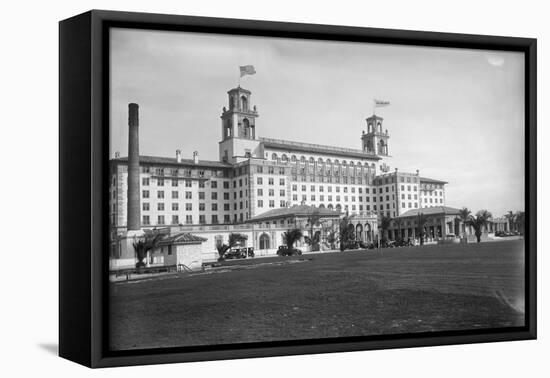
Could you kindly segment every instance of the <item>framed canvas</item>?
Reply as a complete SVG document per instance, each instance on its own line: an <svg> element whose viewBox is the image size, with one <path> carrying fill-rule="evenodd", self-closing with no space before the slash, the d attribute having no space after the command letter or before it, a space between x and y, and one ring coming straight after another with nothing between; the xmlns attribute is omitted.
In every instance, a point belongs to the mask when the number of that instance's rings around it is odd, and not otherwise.
<svg viewBox="0 0 550 378"><path fill-rule="evenodd" d="M536 338L536 39L102 11L94 10L60 22L60 198L59 355L90 367L100 367L531 339Z"/></svg>

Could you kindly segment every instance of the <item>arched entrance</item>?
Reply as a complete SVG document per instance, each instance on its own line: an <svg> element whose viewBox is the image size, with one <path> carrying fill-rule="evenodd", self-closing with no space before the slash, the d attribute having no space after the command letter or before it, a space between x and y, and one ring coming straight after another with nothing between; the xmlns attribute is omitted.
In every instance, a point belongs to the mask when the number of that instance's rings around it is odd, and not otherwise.
<svg viewBox="0 0 550 378"><path fill-rule="evenodd" d="M268 234L264 233L261 236L260 234L259 243L259 249L262 250L266 249L270 249L270 239Z"/></svg>
<svg viewBox="0 0 550 378"><path fill-rule="evenodd" d="M357 224L355 228L356 232L356 240L358 241L362 241L364 240L363 235L363 226L361 224Z"/></svg>

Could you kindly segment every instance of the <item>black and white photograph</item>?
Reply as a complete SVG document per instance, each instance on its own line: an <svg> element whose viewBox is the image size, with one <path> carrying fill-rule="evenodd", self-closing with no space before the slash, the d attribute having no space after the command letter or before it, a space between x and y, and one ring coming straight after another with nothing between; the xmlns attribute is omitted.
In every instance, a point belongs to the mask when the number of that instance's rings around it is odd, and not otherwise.
<svg viewBox="0 0 550 378"><path fill-rule="evenodd" d="M525 59L524 52L206 33L113 27L109 31L109 112L108 187L109 199L108 348L114 351L292 341L517 329L526 326L526 284Z"/></svg>

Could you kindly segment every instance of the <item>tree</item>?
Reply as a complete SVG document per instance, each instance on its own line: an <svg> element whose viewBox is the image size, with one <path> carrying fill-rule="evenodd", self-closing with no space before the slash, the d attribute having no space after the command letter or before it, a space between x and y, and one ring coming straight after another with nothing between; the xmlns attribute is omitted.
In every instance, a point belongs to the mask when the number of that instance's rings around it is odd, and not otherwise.
<svg viewBox="0 0 550 378"><path fill-rule="evenodd" d="M293 249L296 242L302 239L303 235L303 234L302 230L298 228L294 228L287 231L283 233L283 240L289 250Z"/></svg>
<svg viewBox="0 0 550 378"><path fill-rule="evenodd" d="M516 223L517 215L519 213L515 213L512 211L508 211L508 213L503 216L508 220L509 225L509 229L510 231L518 229L517 228L517 221Z"/></svg>
<svg viewBox="0 0 550 378"><path fill-rule="evenodd" d="M219 256L218 261L220 261L224 260L224 256L227 251L232 248L243 243L244 242L248 239L248 236L243 234L235 233L231 233L229 236L227 244L220 244L216 246Z"/></svg>
<svg viewBox="0 0 550 378"><path fill-rule="evenodd" d="M355 241L355 229L351 221L351 217L346 215L340 221L339 228L339 232L340 250L343 251L347 248L349 248L350 244Z"/></svg>
<svg viewBox="0 0 550 378"><path fill-rule="evenodd" d="M320 239L320 235L315 232L314 228L318 226L322 225L323 221L321 220L322 218L318 209L315 209L312 213L308 218L306 227L308 227L308 235L303 237L306 243L311 246L311 250L314 251L319 250Z"/></svg>
<svg viewBox="0 0 550 378"><path fill-rule="evenodd" d="M468 208L464 207L460 210L459 211L459 218L463 223L464 224L463 229L463 233L465 237L466 230L465 227L470 217L471 213L471 212Z"/></svg>
<svg viewBox="0 0 550 378"><path fill-rule="evenodd" d="M384 215L382 215L380 219L380 228L382 231L382 238L381 236L382 241L385 241L387 238L388 230L391 224L392 220L392 218L388 216Z"/></svg>
<svg viewBox="0 0 550 378"><path fill-rule="evenodd" d="M417 216L417 225L418 235L420 243L420 245L424 245L424 239L425 233L424 228L428 221L428 217L423 213L419 212Z"/></svg>
<svg viewBox="0 0 550 378"><path fill-rule="evenodd" d="M396 239L398 241L400 241L402 238L402 226L404 225L404 221L402 218L398 217L397 217L393 219L398 230L398 235Z"/></svg>
<svg viewBox="0 0 550 378"><path fill-rule="evenodd" d="M327 243L329 243L331 249L335 249L335 246L338 241L338 236L339 236L338 232L334 230L330 230L327 234L326 239Z"/></svg>
<svg viewBox="0 0 550 378"><path fill-rule="evenodd" d="M156 247L162 236L162 234L157 231L151 231L147 230L143 236L133 242L133 247L135 251L138 260L136 264L136 268L144 267L146 265L144 261L146 259L148 252Z"/></svg>
<svg viewBox="0 0 550 378"><path fill-rule="evenodd" d="M468 225L474 228L476 238L478 243L481 241L482 230L484 226L488 223L488 221L492 216L490 212L486 210L481 210L476 213L475 218L474 216L470 216L467 222Z"/></svg>
<svg viewBox="0 0 550 378"><path fill-rule="evenodd" d="M522 234L524 234L525 230L525 212L523 211L519 211L514 214L514 221L517 231L521 233Z"/></svg>

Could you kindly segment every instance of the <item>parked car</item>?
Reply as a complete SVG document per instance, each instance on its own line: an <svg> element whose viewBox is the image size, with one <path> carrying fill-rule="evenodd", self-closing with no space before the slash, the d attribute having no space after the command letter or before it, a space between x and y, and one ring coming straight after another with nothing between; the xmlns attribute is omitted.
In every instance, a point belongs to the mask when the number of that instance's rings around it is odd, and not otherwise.
<svg viewBox="0 0 550 378"><path fill-rule="evenodd" d="M235 259L246 258L247 254L246 252L246 248L241 249L237 248L236 249L232 249L228 251L224 254L224 258L227 259Z"/></svg>
<svg viewBox="0 0 550 378"><path fill-rule="evenodd" d="M250 247L249 247L247 248L246 249L246 253L247 257L253 257L255 256L254 252L254 248Z"/></svg>
<svg viewBox="0 0 550 378"><path fill-rule="evenodd" d="M294 248L289 249L287 246L281 245L283 246L279 246L277 251L277 255L282 256L287 256L302 255L302 254L301 250Z"/></svg>

